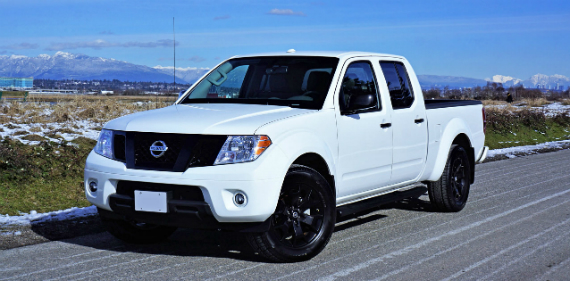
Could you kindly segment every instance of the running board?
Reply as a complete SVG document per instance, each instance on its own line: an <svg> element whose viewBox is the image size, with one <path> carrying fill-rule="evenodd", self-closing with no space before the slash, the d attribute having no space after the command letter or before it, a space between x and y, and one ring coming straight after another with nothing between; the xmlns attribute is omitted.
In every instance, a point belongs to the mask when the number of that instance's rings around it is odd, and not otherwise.
<svg viewBox="0 0 570 281"><path fill-rule="evenodd" d="M403 200L404 199L412 197L419 197L427 192L427 186L419 186L414 188L402 191L397 191L375 197L354 203L337 207L337 219L343 217L344 217L367 210L387 204Z"/></svg>

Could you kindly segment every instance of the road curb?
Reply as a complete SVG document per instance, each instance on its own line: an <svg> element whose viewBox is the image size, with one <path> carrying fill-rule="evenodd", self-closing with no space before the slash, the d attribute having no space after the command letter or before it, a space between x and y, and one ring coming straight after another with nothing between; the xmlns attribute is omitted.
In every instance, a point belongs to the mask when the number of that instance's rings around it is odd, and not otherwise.
<svg viewBox="0 0 570 281"><path fill-rule="evenodd" d="M0 226L0 250L4 250L51 241L66 239L89 234L104 232L105 230L98 215L91 215L83 217L64 220L44 220L40 222L33 222L30 224L18 224L6 226Z"/></svg>

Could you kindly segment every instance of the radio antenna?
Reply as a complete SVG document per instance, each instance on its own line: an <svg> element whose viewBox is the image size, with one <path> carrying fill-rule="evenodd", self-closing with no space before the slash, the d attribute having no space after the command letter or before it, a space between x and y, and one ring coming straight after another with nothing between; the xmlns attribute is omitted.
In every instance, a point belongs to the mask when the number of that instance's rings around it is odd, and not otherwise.
<svg viewBox="0 0 570 281"><path fill-rule="evenodd" d="M175 18L173 17L173 40L174 58L174 75L173 80L174 78L174 88L175 92L177 91L176 86L176 78L175 74L176 70L176 62L175 57L176 59L175 44L175 27L174 20Z"/></svg>

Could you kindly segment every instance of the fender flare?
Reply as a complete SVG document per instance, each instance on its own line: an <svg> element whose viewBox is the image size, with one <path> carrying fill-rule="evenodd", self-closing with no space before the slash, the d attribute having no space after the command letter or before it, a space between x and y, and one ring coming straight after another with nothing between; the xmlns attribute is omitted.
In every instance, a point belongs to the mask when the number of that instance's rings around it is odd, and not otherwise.
<svg viewBox="0 0 570 281"><path fill-rule="evenodd" d="M455 140L462 134L466 136L469 141L469 145L466 149L468 152L473 150L471 146L471 133L468 126L464 121L459 118L453 118L448 124L445 129L444 129L440 139L440 144L437 150L437 154L432 171L429 175L426 180L429 181L437 181L441 176L445 167L449 155L450 149Z"/></svg>

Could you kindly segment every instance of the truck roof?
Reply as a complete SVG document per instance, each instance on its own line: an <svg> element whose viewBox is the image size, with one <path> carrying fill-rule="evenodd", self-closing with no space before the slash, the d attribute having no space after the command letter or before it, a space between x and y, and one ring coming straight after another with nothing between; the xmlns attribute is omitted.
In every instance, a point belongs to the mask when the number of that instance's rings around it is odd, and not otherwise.
<svg viewBox="0 0 570 281"><path fill-rule="evenodd" d="M331 57L335 57L340 59L344 59L352 57L368 56L392 57L397 58L404 59L404 57L396 55L379 53L368 52L346 51L293 51L289 51L279 52L263 53L243 55L237 55L231 58L259 57L262 56L308 56Z"/></svg>

